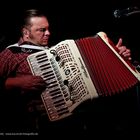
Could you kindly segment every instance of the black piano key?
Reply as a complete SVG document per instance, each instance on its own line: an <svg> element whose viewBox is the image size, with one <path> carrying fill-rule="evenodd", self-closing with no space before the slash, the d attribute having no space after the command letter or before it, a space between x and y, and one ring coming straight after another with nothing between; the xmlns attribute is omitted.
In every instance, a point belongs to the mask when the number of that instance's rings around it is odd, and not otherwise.
<svg viewBox="0 0 140 140"><path fill-rule="evenodd" d="M59 94L52 96L52 99L61 98L59 97L63 98L62 94L57 95Z"/></svg>
<svg viewBox="0 0 140 140"><path fill-rule="evenodd" d="M36 56L36 58L38 58L44 56L44 55L47 56L46 53L43 53Z"/></svg>
<svg viewBox="0 0 140 140"><path fill-rule="evenodd" d="M48 85L47 87L49 88L58 87L59 86L56 82L58 81L50 82L48 82L46 81ZM53 83L55 82L56 84Z"/></svg>
<svg viewBox="0 0 140 140"><path fill-rule="evenodd" d="M45 78L49 77L54 76L54 73L49 73L46 75L44 75L44 79Z"/></svg>
<svg viewBox="0 0 140 140"><path fill-rule="evenodd" d="M39 66L40 68L45 67L51 66L50 65L50 63L47 63L43 64Z"/></svg>
<svg viewBox="0 0 140 140"><path fill-rule="evenodd" d="M57 107L62 106L66 104L65 102L60 102L62 103L58 103L57 105L54 106Z"/></svg>
<svg viewBox="0 0 140 140"><path fill-rule="evenodd" d="M48 94L51 95L52 98L54 96L61 93L60 91L58 92L53 92Z"/></svg>
<svg viewBox="0 0 140 140"><path fill-rule="evenodd" d="M42 56L40 57L35 58L38 60L38 61L44 59L48 59L47 56Z"/></svg>
<svg viewBox="0 0 140 140"><path fill-rule="evenodd" d="M58 99L52 103L54 103L54 105L60 102L64 102L64 99L62 98Z"/></svg>
<svg viewBox="0 0 140 140"><path fill-rule="evenodd" d="M51 91L49 88L49 92L51 93L55 92L56 93L61 93L60 88L53 89L53 87Z"/></svg>
<svg viewBox="0 0 140 140"><path fill-rule="evenodd" d="M56 79L55 75L49 77L47 77L46 80L49 80Z"/></svg>
<svg viewBox="0 0 140 140"><path fill-rule="evenodd" d="M60 116L61 116L65 114L68 114L69 112L69 110L66 110L57 114Z"/></svg>
<svg viewBox="0 0 140 140"><path fill-rule="evenodd" d="M55 73L51 70L49 70L41 74L44 76L48 75L46 74Z"/></svg>
<svg viewBox="0 0 140 140"><path fill-rule="evenodd" d="M42 59L38 61L38 63L42 63L48 61L48 59L43 59L42 61Z"/></svg>

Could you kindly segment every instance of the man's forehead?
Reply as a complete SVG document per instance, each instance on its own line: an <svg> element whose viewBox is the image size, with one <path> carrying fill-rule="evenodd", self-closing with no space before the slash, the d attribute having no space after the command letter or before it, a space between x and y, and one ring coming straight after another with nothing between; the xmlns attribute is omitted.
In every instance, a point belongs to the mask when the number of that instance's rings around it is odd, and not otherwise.
<svg viewBox="0 0 140 140"><path fill-rule="evenodd" d="M48 27L49 25L48 21L46 17L32 17L30 20L31 26L36 26L44 28L44 27Z"/></svg>

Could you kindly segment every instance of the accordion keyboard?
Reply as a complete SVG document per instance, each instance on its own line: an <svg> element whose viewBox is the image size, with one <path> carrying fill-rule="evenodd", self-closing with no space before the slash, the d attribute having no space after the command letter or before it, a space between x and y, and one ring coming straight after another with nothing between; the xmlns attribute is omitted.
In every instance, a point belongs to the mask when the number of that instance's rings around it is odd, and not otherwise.
<svg viewBox="0 0 140 140"><path fill-rule="evenodd" d="M135 69L132 69L118 53L115 46L109 44L104 38L102 32L99 32L96 36L92 37L83 38L76 40L65 40L46 50L35 53L28 56L27 59L32 72L34 74L42 77L46 83L46 89L41 95L42 99L50 120L53 121L61 119L66 117L72 114L74 109L79 105L86 100L96 98L100 96L109 96L120 93L123 91L128 89L135 85L139 82L138 79L140 79L138 75L135 71Z"/></svg>
<svg viewBox="0 0 140 140"><path fill-rule="evenodd" d="M58 116L63 116L61 115L65 114L69 113L68 106L67 108L66 102L68 99L68 94L65 88L62 80L61 79L60 75L58 75L58 72L56 67L55 66L53 61L48 61L48 58L45 52L34 57L32 62L31 61L33 73L36 75L40 75L44 80L46 83L47 87L45 91L43 92L41 96L45 105L46 109L48 112L49 116L51 120L58 118ZM63 91L63 96L62 93L62 89ZM37 59L36 60L36 61L33 60Z"/></svg>
<svg viewBox="0 0 140 140"><path fill-rule="evenodd" d="M72 49L74 53L70 51L69 45L66 41L65 45L64 43L60 44L54 48L52 46L52 49L38 52L33 54L29 56L28 57L27 59L31 68L32 73L35 75L41 76L44 80L46 83L46 89L41 95L43 101L49 117L51 121L53 121L61 119L72 114L72 111L82 102L88 99L92 98L90 93L89 91L94 92L92 83L90 78L88 74L83 65L81 56L80 54L77 58L72 55L77 51ZM89 87L93 89L89 90ZM78 53L75 54L78 55Z"/></svg>

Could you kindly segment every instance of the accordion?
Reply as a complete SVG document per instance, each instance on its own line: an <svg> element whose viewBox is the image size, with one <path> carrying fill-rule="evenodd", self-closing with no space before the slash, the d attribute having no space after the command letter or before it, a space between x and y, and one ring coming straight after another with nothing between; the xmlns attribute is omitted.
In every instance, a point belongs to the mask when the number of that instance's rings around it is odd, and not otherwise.
<svg viewBox="0 0 140 140"><path fill-rule="evenodd" d="M110 44L107 40L104 32L100 32L95 35L91 37L82 38L75 40L71 39L62 41L56 45L48 49L38 52L32 54L27 57L27 60L32 71L33 75L37 75L42 77L47 84L46 89L41 95L41 97L49 117L50 121L54 121L59 120L68 116L72 114L74 109L78 106L84 101L102 96L111 96L115 94L118 94L134 86L139 83L140 77L139 73L136 70L134 66L121 57L117 51L115 46Z"/></svg>

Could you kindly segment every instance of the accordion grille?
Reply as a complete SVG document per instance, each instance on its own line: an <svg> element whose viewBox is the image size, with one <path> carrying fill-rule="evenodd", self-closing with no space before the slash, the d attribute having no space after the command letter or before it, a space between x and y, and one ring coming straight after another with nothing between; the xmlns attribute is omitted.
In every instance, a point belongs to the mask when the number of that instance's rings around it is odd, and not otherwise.
<svg viewBox="0 0 140 140"><path fill-rule="evenodd" d="M90 74L92 80L95 86L97 91L100 96L106 96L111 95L122 92L130 88L139 82L138 81L138 80L132 73L121 61L101 38L97 35L98 36L83 38L79 39L75 41L79 50L80 51L86 65ZM114 47L116 46L111 46Z"/></svg>

